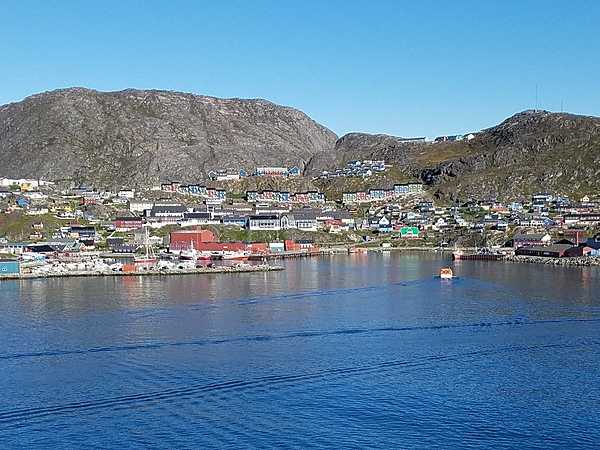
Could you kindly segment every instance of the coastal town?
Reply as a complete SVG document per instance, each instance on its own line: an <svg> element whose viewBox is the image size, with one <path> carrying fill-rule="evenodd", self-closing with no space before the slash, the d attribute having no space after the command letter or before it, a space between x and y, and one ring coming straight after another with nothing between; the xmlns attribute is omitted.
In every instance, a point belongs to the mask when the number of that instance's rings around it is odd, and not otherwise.
<svg viewBox="0 0 600 450"><path fill-rule="evenodd" d="M79 267L107 273L153 273L160 268L186 270L233 264L243 267L253 260L259 265L270 259L319 255L337 252L402 249L448 251L456 259L486 259L537 262L575 261L579 264L590 265L600 259L600 197L591 194L575 199L553 193L537 193L528 198L504 203L491 199L448 202L434 198L427 186L417 180L352 192L341 192L337 199L317 190L296 191L282 190L245 190L241 196L234 186L245 178L280 179L285 186L285 180L305 178L299 167L258 167L253 170L216 169L209 172L206 182L190 184L171 180L150 186L112 190L89 185L37 179L0 178L0 276L7 277L73 272ZM346 162L345 168L323 173L316 178L359 177L367 179L390 168L385 161L354 161Z"/></svg>

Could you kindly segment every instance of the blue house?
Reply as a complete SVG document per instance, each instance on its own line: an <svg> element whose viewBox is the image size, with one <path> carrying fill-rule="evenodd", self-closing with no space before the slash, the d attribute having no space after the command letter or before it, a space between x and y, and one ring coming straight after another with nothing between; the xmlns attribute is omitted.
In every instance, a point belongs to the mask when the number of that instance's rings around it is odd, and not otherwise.
<svg viewBox="0 0 600 450"><path fill-rule="evenodd" d="M288 175L291 176L299 176L301 173L301 169L295 166L288 169Z"/></svg>
<svg viewBox="0 0 600 450"><path fill-rule="evenodd" d="M22 197L18 197L16 201L17 206L18 206L21 208L26 208L30 205L30 201L26 198Z"/></svg>
<svg viewBox="0 0 600 450"><path fill-rule="evenodd" d="M20 263L16 260L2 259L0 262L0 276L13 275L20 275Z"/></svg>
<svg viewBox="0 0 600 450"><path fill-rule="evenodd" d="M223 217L222 222L224 226L238 226L241 228L245 228L247 224L247 217L243 216L227 216Z"/></svg>

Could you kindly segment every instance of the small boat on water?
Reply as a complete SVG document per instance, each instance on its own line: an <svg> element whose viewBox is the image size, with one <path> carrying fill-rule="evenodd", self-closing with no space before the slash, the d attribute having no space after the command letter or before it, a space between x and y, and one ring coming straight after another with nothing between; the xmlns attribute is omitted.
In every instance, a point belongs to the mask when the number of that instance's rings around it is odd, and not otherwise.
<svg viewBox="0 0 600 450"><path fill-rule="evenodd" d="M442 279L453 279L454 277L452 269L448 267L446 267L440 269L440 273L439 277Z"/></svg>

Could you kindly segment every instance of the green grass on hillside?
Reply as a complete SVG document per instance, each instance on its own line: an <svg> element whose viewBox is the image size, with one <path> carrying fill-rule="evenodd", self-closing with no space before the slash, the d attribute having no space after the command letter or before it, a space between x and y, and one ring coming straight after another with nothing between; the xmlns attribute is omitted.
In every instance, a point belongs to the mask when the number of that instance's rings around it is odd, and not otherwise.
<svg viewBox="0 0 600 450"><path fill-rule="evenodd" d="M62 221L50 214L38 216L32 216L26 215L21 212L14 212L10 214L0 214L0 236L4 236L11 240L25 240L35 231L32 226L35 223L44 223L44 228L40 231L44 237L50 237L55 231L70 222Z"/></svg>

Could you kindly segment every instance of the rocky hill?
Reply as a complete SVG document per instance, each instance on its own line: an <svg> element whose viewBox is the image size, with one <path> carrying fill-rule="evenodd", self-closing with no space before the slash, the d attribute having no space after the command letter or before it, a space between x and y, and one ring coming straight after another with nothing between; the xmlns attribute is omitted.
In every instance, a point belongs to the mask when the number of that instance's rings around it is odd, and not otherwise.
<svg viewBox="0 0 600 450"><path fill-rule="evenodd" d="M600 189L600 118L542 111L525 111L509 118L500 124L476 134L475 139L440 143L408 144L398 138L382 135L349 134L339 139L335 145L338 161L365 158L384 159L391 162L407 176L424 181L437 196L449 198L473 198L494 197L504 199L524 197L538 191L548 191L570 195L589 193Z"/></svg>
<svg viewBox="0 0 600 450"><path fill-rule="evenodd" d="M163 180L196 181L211 169L228 167L252 169L261 165L297 165L303 168L315 155L331 152L337 136L299 111L263 100L225 99L174 92L147 90L128 90L117 92L100 92L79 87L34 95L22 101L0 107L0 176L84 180L110 186L147 184Z"/></svg>
<svg viewBox="0 0 600 450"><path fill-rule="evenodd" d="M313 184L303 179L303 187L315 187L339 195L345 190L369 188L369 183L389 185L410 180L422 180L436 196L451 199L494 197L506 199L522 197L544 190L571 195L589 193L600 188L600 118L536 111L518 113L496 126L477 133L475 139L440 143L412 143L393 136L350 133L340 138L299 111L263 100L224 99L173 92L149 90L128 90L117 92L100 92L79 87L34 95L22 101L0 107L0 176L87 181L106 186L146 185L169 179L185 182L200 181L210 169L234 167L250 169L262 165L299 165L309 175L319 173L322 169L339 167L351 159L383 159L393 164L395 168L384 176L370 180L340 179Z"/></svg>

